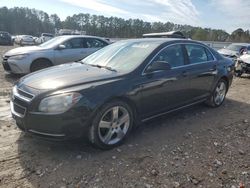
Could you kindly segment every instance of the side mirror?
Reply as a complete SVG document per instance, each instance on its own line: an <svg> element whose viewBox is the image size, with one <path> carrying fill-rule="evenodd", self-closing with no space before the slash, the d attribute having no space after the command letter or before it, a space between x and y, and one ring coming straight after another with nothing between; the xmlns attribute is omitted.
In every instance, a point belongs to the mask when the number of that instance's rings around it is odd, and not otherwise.
<svg viewBox="0 0 250 188"><path fill-rule="evenodd" d="M166 61L157 61L153 62L147 69L146 72L148 73L160 70L166 70L166 71L171 69L171 65Z"/></svg>
<svg viewBox="0 0 250 188"><path fill-rule="evenodd" d="M61 44L60 44L57 49L60 50L66 49L66 46Z"/></svg>

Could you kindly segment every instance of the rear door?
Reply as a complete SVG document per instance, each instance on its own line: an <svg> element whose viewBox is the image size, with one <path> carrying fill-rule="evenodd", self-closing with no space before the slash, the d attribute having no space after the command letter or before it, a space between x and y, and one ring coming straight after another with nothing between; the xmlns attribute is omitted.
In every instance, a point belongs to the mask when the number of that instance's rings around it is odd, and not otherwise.
<svg viewBox="0 0 250 188"><path fill-rule="evenodd" d="M189 64L186 71L187 76L189 79L189 92L188 92L191 97L191 100L197 100L205 97L209 95L215 78L218 72L217 69L217 60L212 54L209 49L204 46L197 44L185 44L185 47L188 60Z"/></svg>

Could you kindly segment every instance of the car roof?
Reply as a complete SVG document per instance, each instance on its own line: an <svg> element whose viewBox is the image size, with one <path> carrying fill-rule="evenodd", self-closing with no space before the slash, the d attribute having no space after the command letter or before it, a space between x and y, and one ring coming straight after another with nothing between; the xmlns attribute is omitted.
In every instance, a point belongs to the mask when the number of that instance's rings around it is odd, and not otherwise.
<svg viewBox="0 0 250 188"><path fill-rule="evenodd" d="M198 41L188 39L178 38L139 38L135 39L131 39L121 40L124 41L139 42L147 42L158 43L159 45L165 43L169 42L170 43L178 42L182 43L180 42L187 43L193 43L200 44L206 46L205 44Z"/></svg>
<svg viewBox="0 0 250 188"><path fill-rule="evenodd" d="M57 36L59 37L67 39L73 38L77 38L81 37L86 38L96 38L104 40L104 38L96 36L86 35L59 35L61 36Z"/></svg>

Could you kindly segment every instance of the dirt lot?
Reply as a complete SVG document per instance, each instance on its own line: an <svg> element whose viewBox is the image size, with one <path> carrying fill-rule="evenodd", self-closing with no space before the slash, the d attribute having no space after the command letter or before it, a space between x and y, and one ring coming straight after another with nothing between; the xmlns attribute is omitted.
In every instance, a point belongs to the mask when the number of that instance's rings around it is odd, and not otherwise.
<svg viewBox="0 0 250 188"><path fill-rule="evenodd" d="M246 187L250 187L250 86L250 77L239 78L235 79L223 106L215 109L200 105L156 119L141 126L133 132L125 144L118 148L108 151L101 151L93 148L86 143L81 141L63 142L48 142L31 137L22 133L16 128L15 123L11 118L9 110L9 100L7 94L13 83L17 78L4 73L2 66L0 66L0 148L0 187L85 187L106 188L113 187L117 188L124 187L150 188L155 187L208 187L215 188L219 187L232 188L238 188L242 183ZM9 47L0 47L1 55Z"/></svg>

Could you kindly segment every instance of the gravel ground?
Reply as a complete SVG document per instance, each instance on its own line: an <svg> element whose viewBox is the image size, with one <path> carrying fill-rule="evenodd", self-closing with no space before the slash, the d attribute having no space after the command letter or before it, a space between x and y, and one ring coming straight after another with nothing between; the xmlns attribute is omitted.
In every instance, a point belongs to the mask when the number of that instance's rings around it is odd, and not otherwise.
<svg viewBox="0 0 250 188"><path fill-rule="evenodd" d="M17 77L6 74L0 66L0 81L1 85L0 96L0 187L10 188L15 187L86 187L104 188L113 187L117 188L124 187L150 188L157 187L209 187L213 188L222 187L229 188L250 187L250 81L250 77L235 78L224 105L216 109L209 108L203 105L198 105L154 120L144 124L133 132L125 144L118 148L108 151L101 151L93 148L83 141L79 140L68 142L48 142L23 134L16 128L15 123L11 118L9 110L9 99L7 94ZM10 49L9 47L0 47L0 54Z"/></svg>

